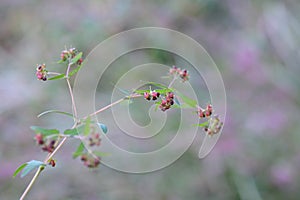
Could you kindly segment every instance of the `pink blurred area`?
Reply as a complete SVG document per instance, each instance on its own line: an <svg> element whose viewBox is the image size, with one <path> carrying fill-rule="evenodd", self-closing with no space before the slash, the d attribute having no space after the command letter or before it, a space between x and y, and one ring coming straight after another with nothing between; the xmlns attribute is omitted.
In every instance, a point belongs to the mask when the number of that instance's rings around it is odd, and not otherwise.
<svg viewBox="0 0 300 200"><path fill-rule="evenodd" d="M36 63L49 63L51 68L59 58L60 51L66 46L74 46L88 54L97 44L113 34L136 27L155 26L169 28L183 33L195 39L206 49L219 67L226 89L228 110L223 132L217 145L207 158L200 161L197 157L199 143L198 139L182 157L169 167L153 173L138 175L121 173L103 166L94 171L86 169L79 160L74 160L70 157L76 144L71 142L67 143L65 149L57 155L57 167L44 173L29 194L28 199L91 199L120 199L124 200L141 199L173 200L186 199L297 199L300 195L299 153L300 129L299 119L300 109L300 80L298 76L300 72L299 46L300 20L298 0L278 1L200 0L137 1L133 0L125 1L112 0L96 1L43 1L1 0L0 6L0 199L18 199L30 180L31 175L22 179L18 177L12 179L13 172L20 164L32 159L42 160L45 155L35 144L30 126L37 125L49 127L56 126L60 129L68 128L73 122L68 118L51 116L42 118L35 117L46 109L59 109L71 112L70 100L66 92L66 85L62 82L51 83L36 80L35 73Z"/></svg>

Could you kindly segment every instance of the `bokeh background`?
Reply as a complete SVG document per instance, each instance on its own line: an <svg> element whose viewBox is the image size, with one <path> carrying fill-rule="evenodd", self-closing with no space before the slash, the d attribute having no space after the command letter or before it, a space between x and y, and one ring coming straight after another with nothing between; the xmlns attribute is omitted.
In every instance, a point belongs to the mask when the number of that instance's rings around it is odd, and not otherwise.
<svg viewBox="0 0 300 200"><path fill-rule="evenodd" d="M300 19L300 5L298 0L267 0L263 1L255 0L173 0L139 1L135 0L67 1L43 1L1 0L0 5L0 199L18 199L32 176L12 179L12 174L18 165L32 159L42 160L45 155L33 142L33 134L29 127L35 125L63 128L67 128L72 124L71 120L62 116L52 115L38 119L36 115L47 109L71 110L70 100L66 92L66 85L63 81L53 82L38 82L35 77L35 67L37 63L49 63L54 67L64 46L74 46L88 54L97 44L113 34L136 27L155 26L170 28L188 35L203 45L218 66L223 77L228 99L226 122L220 140L209 156L202 160L197 159L199 139L195 141L189 150L171 166L150 174L136 175L121 173L103 166L96 170L90 170L84 167L80 161L71 159L71 153L78 143L69 141L57 156L57 167L42 174L27 198L44 200L57 199L110 199L114 200L155 199L161 200L236 199L299 199L300 195L300 122L300 77ZM136 58L149 57L163 64L176 64L174 57L162 52L146 51L134 54ZM102 87L101 92L109 94L112 87L110 83Z"/></svg>

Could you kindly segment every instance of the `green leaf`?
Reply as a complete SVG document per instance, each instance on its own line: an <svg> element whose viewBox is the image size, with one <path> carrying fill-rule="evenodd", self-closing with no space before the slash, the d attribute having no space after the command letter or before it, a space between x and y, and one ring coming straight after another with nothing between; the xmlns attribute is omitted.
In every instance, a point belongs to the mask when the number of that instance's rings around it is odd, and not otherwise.
<svg viewBox="0 0 300 200"><path fill-rule="evenodd" d="M182 94L177 91L176 90L176 94L180 97L183 102L193 108L196 108L197 104L197 101L190 98Z"/></svg>
<svg viewBox="0 0 300 200"><path fill-rule="evenodd" d="M34 131L35 131L36 134L40 133L41 134L44 136L55 135L55 134L59 134L59 131L56 129L45 129L41 127L37 126L31 126L30 128Z"/></svg>
<svg viewBox="0 0 300 200"><path fill-rule="evenodd" d="M18 167L15 171L13 175L13 178L17 176L21 171L21 170L27 166L28 164L29 163L24 163Z"/></svg>
<svg viewBox="0 0 300 200"><path fill-rule="evenodd" d="M47 79L49 80L55 80L67 78L65 76L65 74L61 74L50 78Z"/></svg>
<svg viewBox="0 0 300 200"><path fill-rule="evenodd" d="M160 93L163 94L167 93L168 92L172 92L173 90L162 84L154 82L148 82L144 84L148 85L152 85L157 87L159 89L155 89L155 91ZM143 94L145 92L150 92L150 89L146 90L135 90L134 92L138 94Z"/></svg>
<svg viewBox="0 0 300 200"><path fill-rule="evenodd" d="M81 126L71 129L66 129L64 132L65 135L69 135L73 136L74 135L78 135L84 131L85 126Z"/></svg>
<svg viewBox="0 0 300 200"><path fill-rule="evenodd" d="M41 113L37 116L38 118L46 114L53 113L63 114L69 116L73 118L73 115L70 113L62 111L56 110L47 110L49 111L45 111Z"/></svg>
<svg viewBox="0 0 300 200"><path fill-rule="evenodd" d="M155 91L160 93L161 94L166 94L168 92L173 92L173 90L169 88L165 88L167 89L155 89ZM143 95L145 93L143 92L148 92L149 94L150 90L150 89L146 90L136 90L133 92L139 94Z"/></svg>
<svg viewBox="0 0 300 200"><path fill-rule="evenodd" d="M83 135L85 136L89 135L90 131L90 125L91 121L89 116L85 121L85 125Z"/></svg>
<svg viewBox="0 0 300 200"><path fill-rule="evenodd" d="M81 142L77 149L73 154L73 157L74 159L81 155L83 151L85 148L83 143Z"/></svg>
<svg viewBox="0 0 300 200"><path fill-rule="evenodd" d="M79 134L77 129L75 128L73 129L67 129L64 131L64 135L78 135Z"/></svg>
<svg viewBox="0 0 300 200"><path fill-rule="evenodd" d="M83 64L79 65L73 70L69 73L69 77L73 76L74 75L79 71L82 66L82 65Z"/></svg>
<svg viewBox="0 0 300 200"><path fill-rule="evenodd" d="M33 170L41 166L46 166L43 162L35 160L32 160L26 163L27 164L23 169L21 174L21 178L25 177L25 176Z"/></svg>
<svg viewBox="0 0 300 200"><path fill-rule="evenodd" d="M92 153L97 156L101 157L110 155L110 153L101 152L97 151L93 151Z"/></svg>
<svg viewBox="0 0 300 200"><path fill-rule="evenodd" d="M79 52L71 61L71 63L75 63L81 58L83 53L81 52Z"/></svg>
<svg viewBox="0 0 300 200"><path fill-rule="evenodd" d="M99 123L98 124L98 125L102 130L105 135L108 131L107 126L105 124Z"/></svg>
<svg viewBox="0 0 300 200"><path fill-rule="evenodd" d="M67 61L60 60L56 62L58 63L57 64L65 63Z"/></svg>
<svg viewBox="0 0 300 200"><path fill-rule="evenodd" d="M209 121L206 121L206 122L199 124L195 124L195 126L204 127L208 126L209 125Z"/></svg>

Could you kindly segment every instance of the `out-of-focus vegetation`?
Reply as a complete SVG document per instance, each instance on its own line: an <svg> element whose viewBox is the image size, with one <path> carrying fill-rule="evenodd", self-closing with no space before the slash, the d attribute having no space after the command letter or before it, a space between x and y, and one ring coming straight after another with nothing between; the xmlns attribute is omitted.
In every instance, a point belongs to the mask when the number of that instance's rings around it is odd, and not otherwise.
<svg viewBox="0 0 300 200"><path fill-rule="evenodd" d="M46 109L60 109L71 112L70 98L65 94L66 86L63 82L44 83L37 81L34 73L36 64L42 62L53 63L59 59L59 54L65 45L74 46L87 54L100 42L113 34L136 27L157 26L174 29L190 36L203 45L217 64L223 77L227 93L228 111L223 133L217 145L208 157L202 160L197 159L199 139L195 141L191 148L176 162L171 166L154 173L142 175L135 175L120 173L103 166L97 171L89 171L77 160L72 160L71 153L77 144L69 142L57 156L57 167L42 174L27 199L120 199L124 200L145 199L170 200L185 199L191 200L206 199L297 199L300 195L300 152L299 142L300 138L299 110L300 96L300 19L300 5L298 0L272 1L244 0L218 0L119 1L115 0L89 1L39 1L1 0L0 6L0 199L18 199L31 177L12 179L12 174L18 165L32 159L43 159L44 155L34 144L30 125L58 126L60 128L68 128L73 122L62 116L53 116L37 119L36 115ZM164 64L175 63L166 53L147 52L141 53L137 52L135 56L147 56ZM112 86L110 82L101 86L104 92L111 90ZM116 72L107 71L107 75L116 76ZM101 106L108 102L100 102Z"/></svg>

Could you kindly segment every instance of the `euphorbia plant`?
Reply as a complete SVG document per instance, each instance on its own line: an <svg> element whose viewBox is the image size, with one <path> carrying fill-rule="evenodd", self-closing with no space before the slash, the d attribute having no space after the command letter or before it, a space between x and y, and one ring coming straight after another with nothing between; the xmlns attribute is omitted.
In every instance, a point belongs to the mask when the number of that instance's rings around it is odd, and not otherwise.
<svg viewBox="0 0 300 200"><path fill-rule="evenodd" d="M65 73L52 72L47 69L46 64L38 64L36 70L36 76L38 80L45 81L50 81L64 79L67 83L69 92L71 99L73 114L64 111L54 110L49 110L41 113L38 117L51 113L63 114L71 117L75 120L73 126L61 132L57 129L47 129L37 126L30 126L35 133L34 139L36 143L44 151L48 153L43 161L32 160L20 165L13 175L14 177L21 172L21 177L23 177L33 170L37 169L31 181L23 193L20 199L24 199L36 180L43 170L49 166L55 167L56 163L54 156L62 147L66 140L71 139L81 140L79 145L73 154L73 158L79 157L83 164L89 168L95 168L99 166L103 152L95 151L90 147L101 145L101 133L107 134L108 130L105 124L95 122L92 117L108 109L115 105L127 100L134 98L143 98L147 101L152 102L163 112L173 108L189 108L193 110L192 114L205 121L197 125L203 128L204 132L211 136L218 133L223 125L218 116L214 114L213 106L209 103L203 108L197 104L197 101L189 98L172 87L173 83L178 80L183 83L189 80L190 74L186 69L181 69L174 66L169 69L170 82L168 86L153 82L145 84L150 87L143 90L136 90L120 99L84 117L79 119L77 114L77 110L73 94L70 78L76 74L84 64L83 59L83 54L75 48L70 48L62 51L58 63L65 66ZM101 132L96 131L101 129Z"/></svg>

